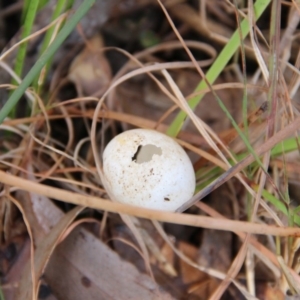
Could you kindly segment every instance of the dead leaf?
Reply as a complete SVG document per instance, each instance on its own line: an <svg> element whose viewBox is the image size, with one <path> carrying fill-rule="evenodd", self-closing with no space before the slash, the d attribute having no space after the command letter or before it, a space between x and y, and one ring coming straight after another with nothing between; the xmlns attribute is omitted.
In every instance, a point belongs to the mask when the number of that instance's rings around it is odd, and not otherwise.
<svg viewBox="0 0 300 300"><path fill-rule="evenodd" d="M227 272L231 264L232 258L232 233L228 232L222 232L208 229L204 229L202 238L201 243L198 254L198 263L203 266L211 267L225 273ZM231 218L232 214L231 208L232 206L227 186L223 186L225 187L220 187L216 192L211 193L209 201L211 207L215 208L216 210L221 211L224 216Z"/></svg>
<svg viewBox="0 0 300 300"><path fill-rule="evenodd" d="M112 295L113 299L121 299L122 295L127 299L136 295L141 295L143 299L151 299L159 297L161 299L173 299L168 293L159 290L159 286L147 275L141 273L131 264L122 260L117 254L86 230L82 229L76 229L58 246L58 250L52 254L60 238L81 210L83 208L77 208L64 215L56 205L46 197L42 197L36 194L31 194L22 191L18 192L23 196L20 201L25 209L24 209L32 228L35 228L36 247L35 254L35 273L37 281L43 278L49 286L53 294L60 299L100 299L102 294L104 299L109 299L108 295ZM19 273L23 268L22 277L18 289L18 295L10 298L12 299L31 299L32 291L32 286L29 266L24 267L24 263L17 270ZM29 253L28 251L23 253L29 262ZM78 282L78 289L74 287L74 282ZM32 181L36 181L34 177L30 176ZM45 274L43 269L47 266ZM113 298L116 294L121 296ZM92 288L88 288L92 282ZM26 260L23 256L22 261ZM83 236L85 240L83 244Z"/></svg>
<svg viewBox="0 0 300 300"><path fill-rule="evenodd" d="M70 81L74 83L77 89L79 96L96 94L100 96L107 87L111 80L111 71L110 66L106 58L104 53L101 49L104 47L102 38L99 34L90 39L87 43L86 47L82 51L73 61L70 68L68 77Z"/></svg>
<svg viewBox="0 0 300 300"><path fill-rule="evenodd" d="M38 243L36 247L34 260L35 276L37 286L33 288L32 284L29 266L24 270L16 299L24 300L28 299L28 300L32 299L32 289L34 288L38 290L40 280L44 270L48 262L50 257L54 250L62 234L66 229L73 221L83 209L82 207L76 207L61 218L61 219L58 223L50 232L45 238Z"/></svg>
<svg viewBox="0 0 300 300"><path fill-rule="evenodd" d="M162 291L159 291L159 287L152 281L148 275L142 274L131 264L122 260L117 254L87 231L82 228L77 228L69 235L63 243L59 245L50 262L45 273L45 278L50 286L55 288L55 295L60 299L91 299L104 300L111 299L141 299L173 299L170 295Z"/></svg>

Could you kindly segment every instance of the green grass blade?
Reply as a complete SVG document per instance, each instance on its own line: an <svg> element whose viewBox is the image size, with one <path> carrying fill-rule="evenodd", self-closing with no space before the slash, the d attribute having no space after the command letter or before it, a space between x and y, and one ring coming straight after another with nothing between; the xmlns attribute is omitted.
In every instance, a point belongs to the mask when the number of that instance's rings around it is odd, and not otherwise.
<svg viewBox="0 0 300 300"><path fill-rule="evenodd" d="M25 1L24 4L22 14L22 20L23 26L21 34L21 39L23 39L29 36L32 30L32 28L36 15L39 4L39 0L33 0L31 1ZM14 68L14 72L21 78L27 49L28 42L25 42L20 45L17 53L16 60ZM11 113L11 114L12 119L15 115L15 109L13 109ZM12 80L12 84L16 85L17 81L13 79Z"/></svg>
<svg viewBox="0 0 300 300"><path fill-rule="evenodd" d="M46 6L48 4L49 0L40 0L40 1L39 5L38 10L40 10Z"/></svg>
<svg viewBox="0 0 300 300"><path fill-rule="evenodd" d="M95 2L95 0L84 0L72 17L68 20L64 26L58 34L56 38L47 49L36 62L35 64L28 73L20 85L12 94L1 110L0 113L0 125L5 118L15 106L18 102L21 97L37 75L60 46L63 42L74 29L80 20L88 11Z"/></svg>
<svg viewBox="0 0 300 300"><path fill-rule="evenodd" d="M210 84L213 84L222 71L234 54L238 49L240 45L240 40L239 29L237 29L232 36L215 61L206 74L206 78ZM186 117L185 113L181 111L169 127L167 131L167 134L174 137L179 133ZM272 0L257 0L254 6L254 13L257 21L267 7ZM244 39L249 33L249 24L248 20L244 19L241 23L240 30ZM193 98L189 100L189 104L192 109L196 107L203 97L205 95L201 95ZM207 88L206 81L202 80L195 90L195 92L203 90Z"/></svg>
<svg viewBox="0 0 300 300"><path fill-rule="evenodd" d="M281 142L274 147L271 151L271 155L275 157L285 154L292 151L299 150L299 148L300 138L290 138Z"/></svg>
<svg viewBox="0 0 300 300"><path fill-rule="evenodd" d="M21 24L24 24L28 9L30 4L30 0L24 0L23 4L22 13L21 20Z"/></svg>
<svg viewBox="0 0 300 300"><path fill-rule="evenodd" d="M51 22L58 18L59 16L63 11L67 0L58 0L51 18ZM41 49L41 53L43 53L48 46L50 42L52 35L55 29L55 27L51 27L47 32L44 38L43 43Z"/></svg>
<svg viewBox="0 0 300 300"><path fill-rule="evenodd" d="M300 211L300 206L296 207L294 210L294 214L298 214Z"/></svg>
<svg viewBox="0 0 300 300"><path fill-rule="evenodd" d="M37 10L39 4L39 0L31 0L28 5L26 9L26 14L22 31L21 38L22 40L30 35L35 18ZM27 47L27 42L20 44L20 46L17 54L15 67L14 69L15 73L19 76L21 76L23 68L23 64L25 59ZM25 12L25 7L24 10ZM14 84L16 83L15 81Z"/></svg>
<svg viewBox="0 0 300 300"><path fill-rule="evenodd" d="M61 13L67 9L68 9L69 4L69 0L58 0L51 18L51 22L58 18ZM49 28L46 33L43 41L40 53L40 55L43 54L49 45L53 34L56 29L54 25L53 27ZM51 64L52 59L53 58L49 59L46 65L46 68L44 77L46 77L46 75L49 69L50 64ZM36 79L34 81L34 86L37 90L39 88L38 85L38 80L39 74Z"/></svg>
<svg viewBox="0 0 300 300"><path fill-rule="evenodd" d="M276 207L277 210L283 213L287 216L289 217L291 213L291 211L290 213L291 208L288 208L286 204L281 201L267 191L263 189L262 194L263 198ZM300 226L300 216L299 216L294 212L296 212L295 209L292 213L293 217L293 222L299 226Z"/></svg>

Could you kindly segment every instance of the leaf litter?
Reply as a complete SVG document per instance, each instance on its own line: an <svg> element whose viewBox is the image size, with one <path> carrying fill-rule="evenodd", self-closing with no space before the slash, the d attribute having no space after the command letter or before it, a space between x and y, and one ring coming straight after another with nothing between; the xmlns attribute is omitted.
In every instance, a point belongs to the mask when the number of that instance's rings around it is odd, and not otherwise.
<svg viewBox="0 0 300 300"><path fill-rule="evenodd" d="M33 114L29 118L21 111L16 119L6 119L0 128L10 133L1 136L1 169L0 178L3 188L1 194L1 263L2 287L6 299L229 299L280 299L298 294L299 272L298 254L300 233L293 216L297 214L297 196L289 198L288 189L293 186L296 195L298 187L298 151L294 148L293 158L287 157L283 145L281 156L263 162L270 173L264 177L242 141L216 100L216 93L235 121L248 137L257 155L268 155L268 151L288 138L297 136L299 121L297 115L297 98L299 82L299 62L293 51L297 40L296 30L299 19L296 3L283 4L281 9L293 11L290 17L291 26L285 30L280 45L282 68L278 82L281 92L272 92L265 79L274 75L269 68L265 53L276 50L263 39L271 30L267 22L253 23L253 16L249 13L253 30L245 42L243 51L247 61L247 74L240 63L238 54L209 89L199 91L206 95L194 111L190 110L186 101L197 94L196 88L203 75L237 27L232 20L238 15L243 18L245 10L228 3L210 3L203 1L197 6L184 1L137 1L120 3L116 0L106 4L99 2L54 57L53 65L47 78L44 95L27 90L30 99L40 98ZM181 108L190 116L177 137L193 161L199 184L204 183L189 204L179 211L189 209L185 214L162 213L130 207L109 201L110 193L102 184L101 152L109 140L120 131L135 127L150 128L165 132ZM35 25L37 34L30 37L26 68L30 68L38 53L29 50L37 47L42 29L49 23L49 11L54 3L50 2L40 12ZM9 50L19 39L18 34L6 47L9 51L7 57L1 56L1 95L6 99L15 53ZM277 207L258 195L265 188L287 206L288 215L279 215ZM279 100L276 115L270 115L270 107L259 110L275 93ZM246 118L242 113L245 90L248 98ZM266 135L266 129L270 124L270 117L273 123L274 135ZM170 28L171 21L176 21L177 31ZM256 197L258 209L250 210ZM205 182L207 173L211 173L211 181ZM284 43L288 38L296 42ZM167 8L165 17L161 8Z"/></svg>

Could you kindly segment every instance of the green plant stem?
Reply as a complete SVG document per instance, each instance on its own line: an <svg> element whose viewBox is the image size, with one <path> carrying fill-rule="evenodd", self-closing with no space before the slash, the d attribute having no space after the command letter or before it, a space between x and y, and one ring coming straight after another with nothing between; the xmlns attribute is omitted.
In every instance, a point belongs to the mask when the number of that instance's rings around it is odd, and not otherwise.
<svg viewBox="0 0 300 300"><path fill-rule="evenodd" d="M30 1L25 1L24 4L22 15L23 29L22 27L21 39L23 39L29 36L30 35L37 11L39 4L39 0L32 0ZM16 74L20 77L22 77L22 73L27 50L28 42L23 42L20 46L17 53L15 65L14 70ZM15 110L13 110L11 114L12 119L15 115ZM17 83L13 78L12 80L12 84L16 85Z"/></svg>
<svg viewBox="0 0 300 300"><path fill-rule="evenodd" d="M55 9L51 18L51 22L58 18L60 14L64 11L68 10L72 5L74 1L72 0L58 0ZM54 27L49 28L46 33L44 38L43 41L40 53L40 55L44 53L46 49L49 45L53 35L56 26L52 26ZM38 81L39 77L38 75L34 82L34 87L38 90L38 94L42 86L42 82L40 87L39 85L38 87ZM52 58L52 56L48 61L45 67L46 68L45 72L44 77L45 78L51 64Z"/></svg>
<svg viewBox="0 0 300 300"><path fill-rule="evenodd" d="M38 10L41 10L44 6L45 8L45 5L50 1L48 0L40 0L40 1L39 5Z"/></svg>
<svg viewBox="0 0 300 300"><path fill-rule="evenodd" d="M274 196L267 191L263 189L262 194L263 198L276 207L276 209L284 214L288 217L290 225L294 223L300 226L300 217L290 208L284 203ZM257 190L258 187L256 186L255 185L254 190Z"/></svg>
<svg viewBox="0 0 300 300"><path fill-rule="evenodd" d="M39 0L31 0L28 5L26 9L26 14L22 31L21 38L22 40L30 35L35 18L37 10L39 4ZM25 59L28 42L25 42L20 45L16 59L15 70L14 68L15 73L19 76L21 76L23 68L24 61Z"/></svg>
<svg viewBox="0 0 300 300"><path fill-rule="evenodd" d="M51 44L36 62L17 89L11 95L8 100L3 107L0 112L0 125L5 118L15 106L18 102L21 97L37 75L40 72L47 62L57 50L64 41L76 26L77 24L95 2L95 0L85 0L76 11L72 17L68 20L53 42Z"/></svg>
<svg viewBox="0 0 300 300"><path fill-rule="evenodd" d="M30 0L24 0L23 4L22 13L21 19L21 23L24 24L28 9L30 4Z"/></svg>

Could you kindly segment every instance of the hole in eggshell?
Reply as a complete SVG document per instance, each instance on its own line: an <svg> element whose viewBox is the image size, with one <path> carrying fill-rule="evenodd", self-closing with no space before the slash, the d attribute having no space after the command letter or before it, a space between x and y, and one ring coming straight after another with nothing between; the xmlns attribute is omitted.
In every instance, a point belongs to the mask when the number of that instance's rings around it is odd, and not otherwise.
<svg viewBox="0 0 300 300"><path fill-rule="evenodd" d="M151 144L146 144L148 145L139 145L135 154L133 155L132 160L139 164L151 161L154 155L160 155L162 154L162 150L161 148Z"/></svg>

